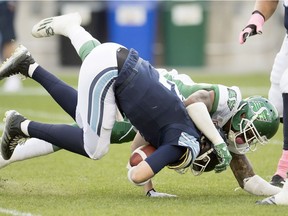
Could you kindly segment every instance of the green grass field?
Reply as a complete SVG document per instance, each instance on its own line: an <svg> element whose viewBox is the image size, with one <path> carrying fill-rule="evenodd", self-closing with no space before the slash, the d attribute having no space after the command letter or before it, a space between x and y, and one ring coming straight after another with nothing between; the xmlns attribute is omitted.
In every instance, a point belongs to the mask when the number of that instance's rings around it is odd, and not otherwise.
<svg viewBox="0 0 288 216"><path fill-rule="evenodd" d="M272 215L286 215L288 208L284 206L255 206L255 201L265 198L251 195L238 188L237 182L230 169L218 175L212 172L196 177L189 173L182 175L167 169L162 170L154 179L155 186L158 191L177 194L179 198L151 198L145 197L142 188L132 185L127 179L126 164L130 154L129 143L120 145L111 145L109 154L99 161L95 161L67 152L63 150L50 155L11 164L0 171L0 215L102 215L113 215L117 216L136 215L140 216L161 215L170 216L181 215L193 215L197 216L216 215L240 216L245 215L261 216ZM0 118L2 119L6 110L15 109L30 119L46 122L61 123L71 123L72 121L47 94L40 86L31 80L24 80L24 90L17 94L11 94L0 92ZM269 74L233 75L226 74L220 75L200 73L190 74L196 82L222 83L228 85L238 85L241 89L244 97L257 94L267 97L269 86ZM282 147L282 127L280 127L279 132L267 145L258 147L258 151L248 154L256 172L268 181L275 171ZM60 75L66 81L76 87L77 75ZM1 122L1 132L4 127Z"/></svg>

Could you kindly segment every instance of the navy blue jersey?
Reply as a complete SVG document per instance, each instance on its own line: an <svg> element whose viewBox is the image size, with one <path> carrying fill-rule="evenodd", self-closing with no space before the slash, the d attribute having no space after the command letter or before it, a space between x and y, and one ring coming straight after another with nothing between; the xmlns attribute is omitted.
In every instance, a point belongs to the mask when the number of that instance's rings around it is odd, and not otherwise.
<svg viewBox="0 0 288 216"><path fill-rule="evenodd" d="M173 145L179 145L178 141L182 133L185 132L199 141L199 132L190 118L182 101L177 94L175 90L176 86L172 83L166 80L166 84L161 83L159 75L149 63L138 57L138 53L132 49L129 53L128 57L119 74L115 82L115 93L117 103L120 109L127 117L131 122L139 131L146 140L157 148L162 145L168 144Z"/></svg>

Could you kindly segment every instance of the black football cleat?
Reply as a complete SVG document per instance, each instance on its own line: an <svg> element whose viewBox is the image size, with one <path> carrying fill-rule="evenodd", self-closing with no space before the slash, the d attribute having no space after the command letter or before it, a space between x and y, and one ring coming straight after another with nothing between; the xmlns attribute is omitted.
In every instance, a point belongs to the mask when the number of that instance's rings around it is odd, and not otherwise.
<svg viewBox="0 0 288 216"><path fill-rule="evenodd" d="M35 61L28 51L27 48L22 45L20 45L20 46L16 48L13 54L7 60L3 62L0 68L0 80L9 77L13 75L20 74L24 75L25 77L29 77L28 72L30 64L36 63L35 62Z"/></svg>
<svg viewBox="0 0 288 216"><path fill-rule="evenodd" d="M285 182L284 178L282 178L279 174L278 176L277 174L273 176L270 182L271 185L276 186L282 188Z"/></svg>
<svg viewBox="0 0 288 216"><path fill-rule="evenodd" d="M1 152L2 156L5 160L9 160L13 154L14 150L18 144L23 144L28 137L28 136L24 134L21 130L21 122L22 122L27 119L14 110L10 110L5 113L5 117L4 121L5 123L3 132L0 145L1 145Z"/></svg>

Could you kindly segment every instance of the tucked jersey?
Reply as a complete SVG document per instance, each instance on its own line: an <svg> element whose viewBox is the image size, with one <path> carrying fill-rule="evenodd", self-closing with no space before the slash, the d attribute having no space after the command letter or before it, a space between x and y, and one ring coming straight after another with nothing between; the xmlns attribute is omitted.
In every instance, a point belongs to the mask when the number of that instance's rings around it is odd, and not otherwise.
<svg viewBox="0 0 288 216"><path fill-rule="evenodd" d="M167 79L175 83L183 97L186 98L197 91L200 90L214 91L215 98L213 104L212 109L210 113L212 119L218 126L223 127L228 121L236 112L242 98L240 89L236 86L228 87L223 85L217 84L196 83L188 76L184 74L178 74L177 70L168 71L164 69L158 69L159 74L163 76Z"/></svg>

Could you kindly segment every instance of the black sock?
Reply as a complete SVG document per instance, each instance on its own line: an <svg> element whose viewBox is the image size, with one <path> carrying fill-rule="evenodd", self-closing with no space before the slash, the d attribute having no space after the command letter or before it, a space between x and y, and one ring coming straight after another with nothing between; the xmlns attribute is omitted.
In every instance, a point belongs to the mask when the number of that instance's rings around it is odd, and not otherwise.
<svg viewBox="0 0 288 216"><path fill-rule="evenodd" d="M65 112L67 112L75 121L75 114L77 103L77 90L76 90L59 79L57 77L50 73L40 66L38 66L34 72L32 78L44 87L47 91L53 98L62 108Z"/></svg>
<svg viewBox="0 0 288 216"><path fill-rule="evenodd" d="M44 140L50 143L59 147L78 154L82 155L86 157L89 157L86 152L84 148L83 135L83 130L77 127L75 127L68 125L61 124L57 125L53 124L45 124L32 121L31 121L28 128L28 132L31 137L33 137Z"/></svg>

